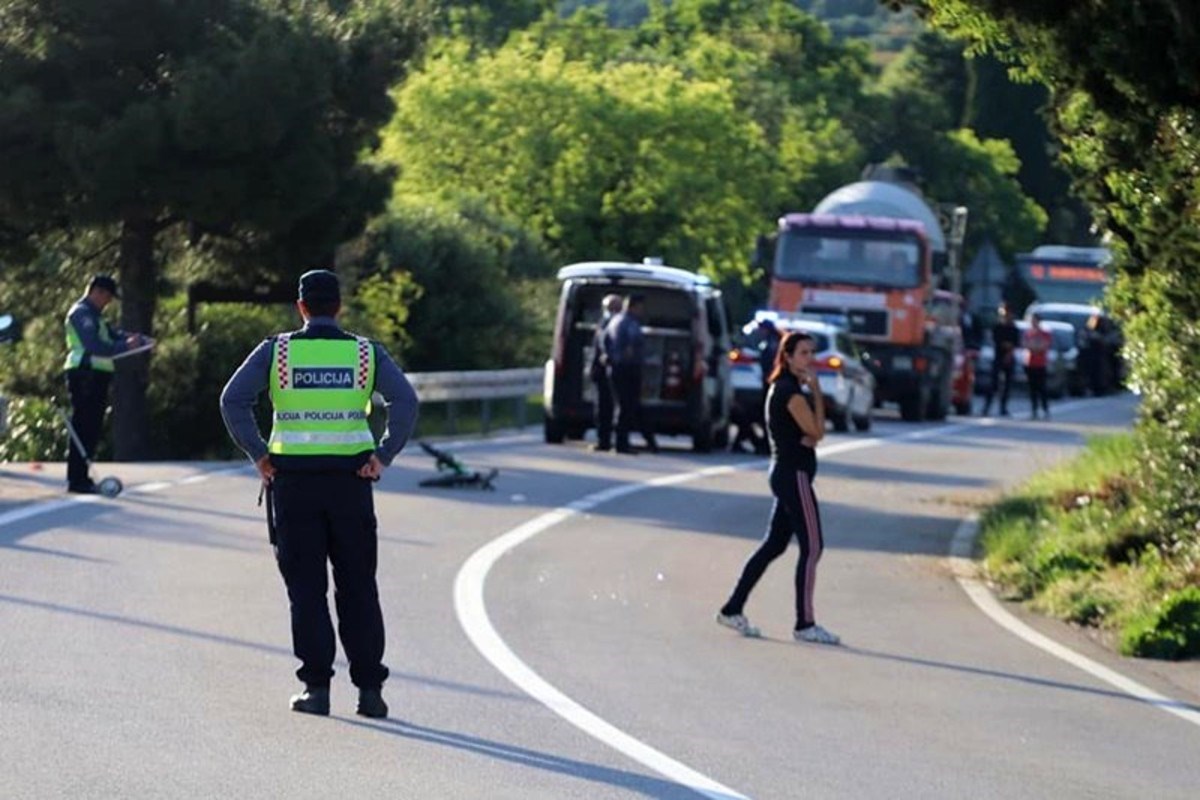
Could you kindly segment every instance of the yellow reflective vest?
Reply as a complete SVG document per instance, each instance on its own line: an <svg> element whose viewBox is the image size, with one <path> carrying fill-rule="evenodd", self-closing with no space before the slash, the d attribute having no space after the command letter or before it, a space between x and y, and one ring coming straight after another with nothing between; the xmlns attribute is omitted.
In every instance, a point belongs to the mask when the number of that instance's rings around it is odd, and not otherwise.
<svg viewBox="0 0 1200 800"><path fill-rule="evenodd" d="M353 456L374 450L375 441L368 424L368 415L375 377L375 352L371 341L361 337L346 339L319 339L297 338L285 333L276 339L273 346L272 372L269 378L269 393L274 411L273 425L268 444L269 453L287 456Z"/></svg>

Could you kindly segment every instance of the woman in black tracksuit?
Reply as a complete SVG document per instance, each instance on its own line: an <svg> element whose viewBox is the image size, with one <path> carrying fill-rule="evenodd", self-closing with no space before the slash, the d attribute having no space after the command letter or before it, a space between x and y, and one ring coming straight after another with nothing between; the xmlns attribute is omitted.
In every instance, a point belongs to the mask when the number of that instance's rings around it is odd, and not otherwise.
<svg viewBox="0 0 1200 800"><path fill-rule="evenodd" d="M798 539L800 551L795 578L796 602L796 622L793 634L796 640L825 644L839 644L839 638L814 622L813 599L816 566L824 549L818 505L811 485L817 469L815 446L823 437L825 428L824 402L816 374L810 368L814 350L814 339L804 332L790 332L782 339L769 380L770 385L766 402L766 418L772 456L769 481L775 499L767 532L762 542L746 563L731 596L717 614L717 622L749 636L757 636L759 632L742 613L748 596L771 562L785 552L793 535Z"/></svg>

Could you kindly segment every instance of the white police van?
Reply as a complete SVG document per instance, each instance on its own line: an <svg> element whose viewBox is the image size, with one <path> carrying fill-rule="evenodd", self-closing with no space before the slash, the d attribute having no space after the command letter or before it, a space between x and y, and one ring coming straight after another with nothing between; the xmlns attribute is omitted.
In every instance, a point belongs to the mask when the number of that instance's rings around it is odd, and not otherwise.
<svg viewBox="0 0 1200 800"><path fill-rule="evenodd" d="M557 277L563 283L556 319L551 357L544 368L544 435L547 443L560 443L566 438L581 439L594 425L595 385L588 374L603 297L610 294L643 296L646 305L642 324L646 342L642 387L642 414L644 426L654 434L691 436L693 449L703 452L726 445L733 394L727 355L732 342L720 291L706 277L646 259L648 263L587 262L561 267Z"/></svg>

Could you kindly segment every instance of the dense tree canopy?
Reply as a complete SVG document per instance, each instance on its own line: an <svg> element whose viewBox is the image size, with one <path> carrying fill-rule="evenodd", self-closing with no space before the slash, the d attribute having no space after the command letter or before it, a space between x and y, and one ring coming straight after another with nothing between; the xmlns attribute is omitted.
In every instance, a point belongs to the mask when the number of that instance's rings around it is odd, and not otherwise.
<svg viewBox="0 0 1200 800"><path fill-rule="evenodd" d="M358 232L387 197L388 172L359 158L377 143L377 128L393 111L387 92L417 49L426 15L417 3L368 0L293 2L286 0L213 0L199 4L164 0L14 0L0 6L0 161L6 165L0 184L0 234L14 259L28 254L28 245L56 232L108 231L113 254L94 263L118 271L123 285L122 322L127 329L152 332L160 279L158 251L164 236L182 231L191 246L220 248L226 257L293 274L306 267L331 261L335 245ZM119 457L134 458L148 455L144 362L118 374L116 418Z"/></svg>
<svg viewBox="0 0 1200 800"><path fill-rule="evenodd" d="M1193 582L1200 571L1200 402L1194 379L1200 368L1200 236L1200 19L1191 0L1098 0L1088 3L1040 0L929 0L921 4L935 23L1004 58L1049 86L1054 130L1061 141L1064 157L1118 255L1120 278L1107 298L1124 322L1133 381L1142 393L1139 424L1146 499L1137 509L1136 533L1177 559Z"/></svg>

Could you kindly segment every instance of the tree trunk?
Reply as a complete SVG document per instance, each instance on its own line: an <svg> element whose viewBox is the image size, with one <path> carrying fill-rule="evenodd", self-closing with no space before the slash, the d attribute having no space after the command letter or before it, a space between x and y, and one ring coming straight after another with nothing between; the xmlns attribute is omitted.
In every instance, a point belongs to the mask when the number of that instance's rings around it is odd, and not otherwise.
<svg viewBox="0 0 1200 800"><path fill-rule="evenodd" d="M122 224L119 258L119 277L121 297L120 327L127 331L151 335L157 296L157 265L155 261L154 248L158 227L156 221L143 219L125 219ZM150 430L147 398L150 352L118 359L113 404L114 452L117 461L145 461L151 457Z"/></svg>

